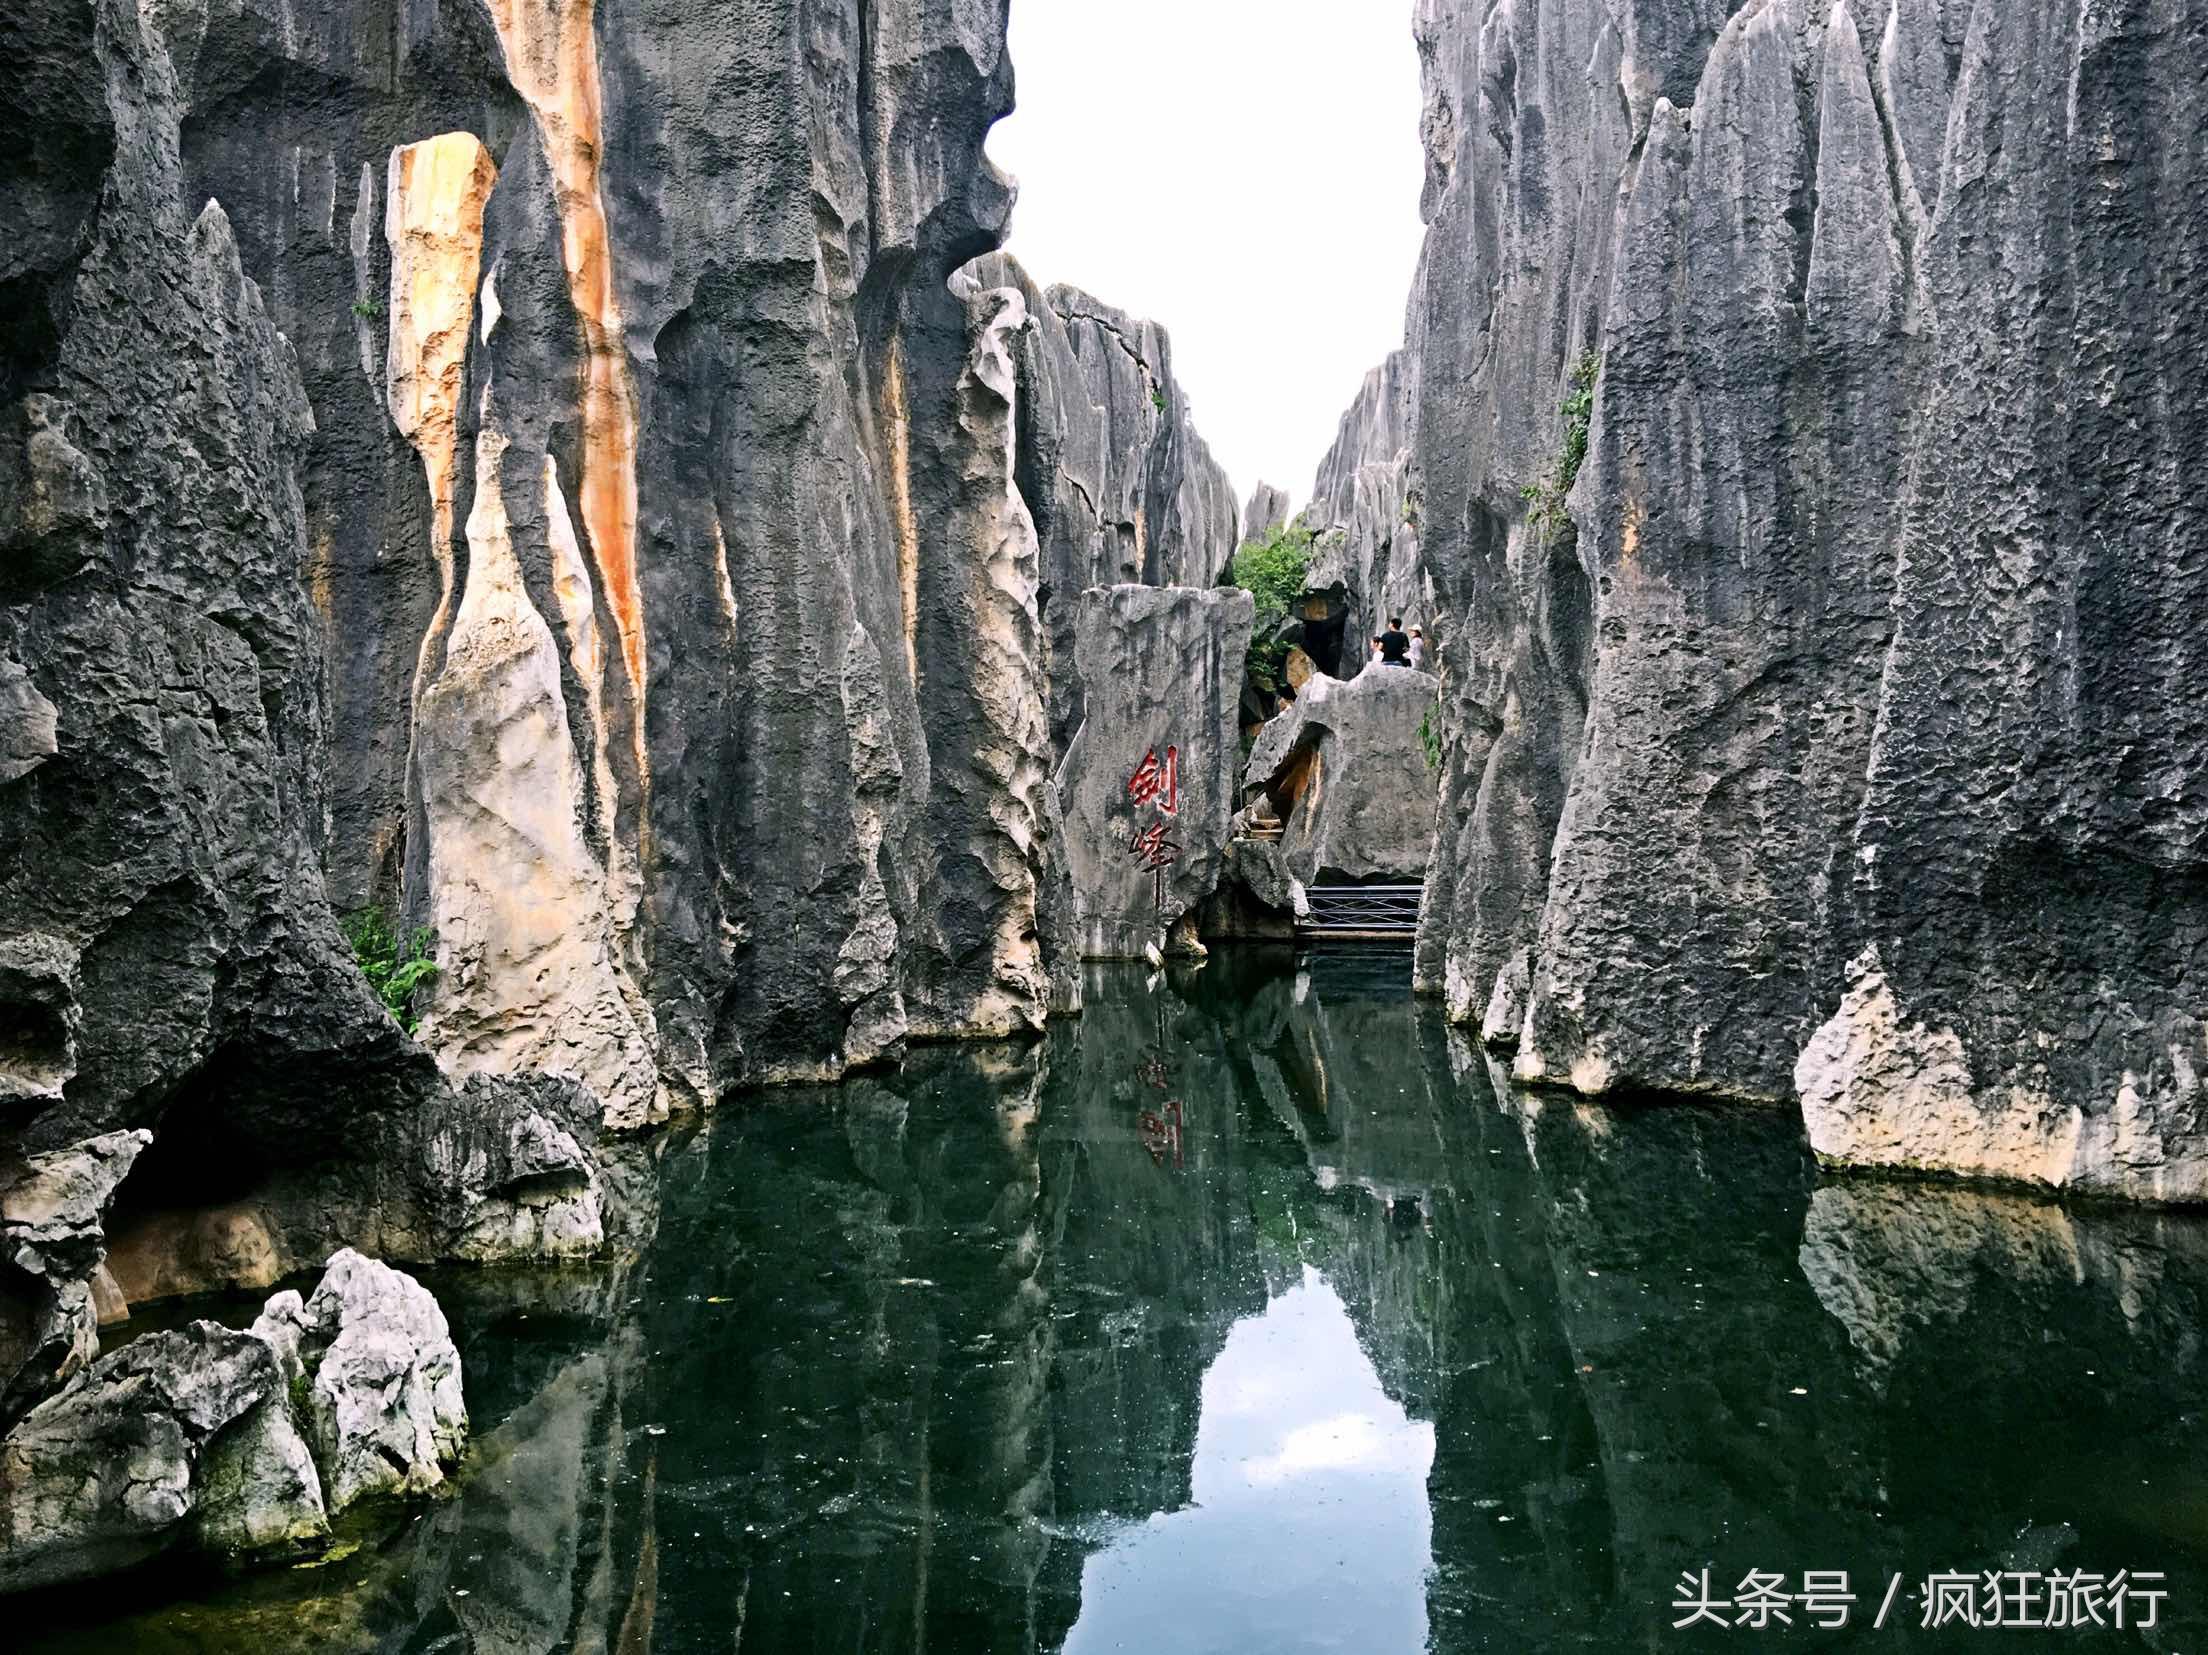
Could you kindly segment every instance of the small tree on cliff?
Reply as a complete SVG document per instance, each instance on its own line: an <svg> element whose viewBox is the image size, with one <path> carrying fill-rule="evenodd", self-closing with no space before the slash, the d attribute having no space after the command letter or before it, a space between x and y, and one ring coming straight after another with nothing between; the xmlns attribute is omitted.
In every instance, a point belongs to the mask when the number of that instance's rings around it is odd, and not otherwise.
<svg viewBox="0 0 2208 1655"><path fill-rule="evenodd" d="M1243 544L1231 561L1230 583L1251 593L1256 601L1256 623L1245 666L1249 677L1262 691L1277 692L1290 644L1278 635L1294 604L1304 596L1313 553L1314 533L1300 519Z"/></svg>

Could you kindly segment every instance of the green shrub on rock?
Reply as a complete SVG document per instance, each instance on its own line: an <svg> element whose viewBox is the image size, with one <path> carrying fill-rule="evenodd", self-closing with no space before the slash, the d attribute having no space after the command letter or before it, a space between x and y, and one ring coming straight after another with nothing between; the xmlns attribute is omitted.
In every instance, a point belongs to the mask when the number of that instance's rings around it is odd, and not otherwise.
<svg viewBox="0 0 2208 1655"><path fill-rule="evenodd" d="M1249 679L1264 691L1278 692L1290 644L1277 633L1305 592L1316 538L1300 519L1247 542L1236 552L1230 567L1230 584L1252 593L1256 601L1256 622L1246 664Z"/></svg>
<svg viewBox="0 0 2208 1655"><path fill-rule="evenodd" d="M380 909L365 908L346 917L342 925L361 970L390 1014L410 1036L418 1031L420 1018L411 1010L416 992L436 980L441 971L434 958L435 933L425 926L402 935L393 931Z"/></svg>
<svg viewBox="0 0 2208 1655"><path fill-rule="evenodd" d="M1525 486L1520 493L1528 505L1527 522L1544 538L1562 529L1568 521L1565 503L1584 462L1589 444L1596 386L1602 367L1601 353L1588 350L1573 365L1570 376L1570 388L1559 410L1565 428L1559 454L1542 478Z"/></svg>

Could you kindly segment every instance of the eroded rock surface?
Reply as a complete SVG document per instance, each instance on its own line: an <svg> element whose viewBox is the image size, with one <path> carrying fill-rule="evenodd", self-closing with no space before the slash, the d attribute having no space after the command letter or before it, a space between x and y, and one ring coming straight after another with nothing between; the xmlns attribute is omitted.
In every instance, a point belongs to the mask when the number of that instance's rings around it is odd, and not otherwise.
<svg viewBox="0 0 2208 1655"><path fill-rule="evenodd" d="M1354 674L1365 655L1364 641L1379 634L1394 616L1432 631L1438 608L1422 552L1417 504L1411 480L1417 392L1415 354L1402 349L1369 374L1341 421L1335 442L1322 461L1303 520L1316 534L1309 584L1314 590L1338 589L1347 614L1342 674Z"/></svg>
<svg viewBox="0 0 2208 1655"><path fill-rule="evenodd" d="M1194 911L1218 886L1223 854L1236 810L1241 761L1235 705L1256 607L1249 594L1234 589L1117 585L1082 594L1076 658L1087 698L1084 720L1061 771L1070 865L1077 905L1080 947L1087 958L1137 958L1149 947L1197 948Z"/></svg>
<svg viewBox="0 0 2208 1655"><path fill-rule="evenodd" d="M94 1288L105 1262L104 1217L113 1195L150 1139L149 1132L110 1133L67 1149L0 1163L0 1423L5 1423L88 1364L97 1353L101 1315Z"/></svg>
<svg viewBox="0 0 2208 1655"><path fill-rule="evenodd" d="M1421 736L1436 706L1436 680L1428 674L1399 667L1373 666L1347 681L1315 674L1294 702L1267 724L1250 755L1243 778L1244 795L1284 826L1279 850L1293 878L1306 887L1322 881L1420 883L1425 877L1433 841L1435 784Z"/></svg>
<svg viewBox="0 0 2208 1655"><path fill-rule="evenodd" d="M256 242L210 194L189 133L284 48L256 14L37 0L11 12L1 42L10 128L42 135L0 158L0 188L38 228L8 254L7 381L0 399L0 701L12 709L0 790L0 1162L50 1165L128 1139L135 1146L109 1177L66 1279L4 1283L8 1319L65 1359L24 1368L10 1407L26 1406L89 1353L93 1322L125 1316L130 1297L267 1283L354 1240L401 1258L575 1251L598 1244L598 1214L560 1214L550 1185L594 1190L602 1100L583 1118L544 1109L529 1080L502 1077L464 1094L377 1002L339 928L325 867L368 849L348 836L327 759L361 731L332 721L329 686L347 682L362 629L331 628L316 479L361 460L344 427L323 428L304 391L329 365L296 313L321 300L282 266L246 273ZM472 413L461 394L477 285L464 260L492 174L480 144L432 142L391 157L400 282L328 302L350 337L393 298L389 348L412 365L380 413L423 445L412 475L444 475ZM262 137L260 188L237 191L245 213L304 179L304 203L329 176L279 159ZM534 1049L516 1062L573 1069L563 1050ZM502 1140L502 1160L460 1153L483 1134ZM122 1233L114 1270L102 1266L103 1228Z"/></svg>
<svg viewBox="0 0 2208 1655"><path fill-rule="evenodd" d="M1270 483L1261 481L1253 491L1245 507L1242 523L1242 538L1244 542L1262 538L1288 524L1290 500L1286 491Z"/></svg>
<svg viewBox="0 0 2208 1655"><path fill-rule="evenodd" d="M420 1494L439 1487L458 1458L468 1429L459 1358L443 1315L431 1294L401 1272L346 1248L333 1257L320 1284L303 1304L293 1291L272 1297L252 1331L276 1353L287 1383L304 1382L304 1421L333 1511L367 1494Z"/></svg>
<svg viewBox="0 0 2208 1655"><path fill-rule="evenodd" d="M1081 594L1093 587L1121 584L1208 586L1217 583L1237 547L1237 516L1232 486L1197 432L1173 369L1170 337L1158 323L1135 318L1072 286L1038 284L1011 255L998 253L975 262L969 273L983 287L1013 288L1024 298L1027 321L1011 343L1018 374L1016 483L1031 512L1039 542L1039 600L1047 631L1047 689L1053 750L1061 760L1081 723L1084 704L1075 648Z"/></svg>
<svg viewBox="0 0 2208 1655"><path fill-rule="evenodd" d="M99 1576L185 1545L232 1557L264 1557L317 1548L329 1539L329 1518L366 1494L419 1494L438 1487L459 1458L467 1427L457 1354L435 1300L408 1276L345 1249L304 1305L295 1291L277 1295L249 1331L203 1320L131 1341L94 1363L20 1421L0 1443L0 1593Z"/></svg>
<svg viewBox="0 0 2208 1655"><path fill-rule="evenodd" d="M1445 689L1442 823L1417 969L1423 987L1516 1048L1517 1075L1597 1092L1648 1088L1803 1104L1828 1156L1868 1164L1917 1164L2166 1201L2202 1195L2201 999L2208 920L2199 829L2182 778L2206 742L2198 630L2174 619L2208 504L2186 454L2208 426L2208 337L2193 325L2208 166L2200 147L2208 37L2182 7L2084 13L2055 3L1912 5L1893 0L1658 0L1507 8L1433 0L1419 7L1429 234L1402 355L1369 383L1316 490L1345 588L1427 616Z"/></svg>

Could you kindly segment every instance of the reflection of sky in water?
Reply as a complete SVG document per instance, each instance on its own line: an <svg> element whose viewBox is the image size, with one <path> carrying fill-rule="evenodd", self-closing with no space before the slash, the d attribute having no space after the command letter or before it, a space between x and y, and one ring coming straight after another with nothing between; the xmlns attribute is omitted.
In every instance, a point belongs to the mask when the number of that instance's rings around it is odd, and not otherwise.
<svg viewBox="0 0 2208 1655"><path fill-rule="evenodd" d="M1410 1419L1385 1394L1338 1296L1308 1267L1301 1283L1234 1328L1205 1377L1193 1473L1194 1507L1130 1528L1086 1563L1080 1618L1064 1646L1070 1655L1122 1650L1191 1655L1259 1650L1279 1655L1300 1651L1416 1652L1426 1645L1425 1578L1431 1564L1431 1524L1425 1484L1435 1451L1433 1427Z"/></svg>

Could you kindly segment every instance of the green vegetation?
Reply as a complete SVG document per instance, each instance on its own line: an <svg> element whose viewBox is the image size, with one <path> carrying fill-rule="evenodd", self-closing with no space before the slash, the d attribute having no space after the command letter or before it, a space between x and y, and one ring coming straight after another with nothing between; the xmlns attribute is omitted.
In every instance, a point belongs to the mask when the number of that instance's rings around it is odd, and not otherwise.
<svg viewBox="0 0 2208 1655"><path fill-rule="evenodd" d="M1260 689L1276 693L1281 687L1289 644L1278 635L1282 623L1305 591L1314 547L1314 533L1299 520L1245 543L1235 554L1230 570L1230 583L1252 593L1256 601L1256 625L1246 662L1248 676Z"/></svg>
<svg viewBox="0 0 2208 1655"><path fill-rule="evenodd" d="M1528 523L1545 538L1561 530L1568 522L1565 504L1587 454L1596 386L1602 367L1601 353L1588 350L1575 361L1570 374L1570 388L1560 408L1565 430L1560 452L1544 476L1520 491L1528 505Z"/></svg>
<svg viewBox="0 0 2208 1655"><path fill-rule="evenodd" d="M1419 734L1427 765L1431 773L1438 775L1442 766L1442 736L1433 709L1429 708L1422 721Z"/></svg>
<svg viewBox="0 0 2208 1655"><path fill-rule="evenodd" d="M1168 410L1168 399L1161 388L1153 387L1150 393L1151 400L1156 411L1162 416Z"/></svg>
<svg viewBox="0 0 2208 1655"><path fill-rule="evenodd" d="M390 1014L410 1036L418 1031L419 1019L410 1008L417 991L436 980L441 972L433 957L435 939L433 931L424 926L402 936L393 931L379 909L367 908L346 917L342 926L365 976Z"/></svg>
<svg viewBox="0 0 2208 1655"><path fill-rule="evenodd" d="M360 299L351 304L351 311L357 316L367 319L374 319L382 317L386 311L382 302L372 299Z"/></svg>

